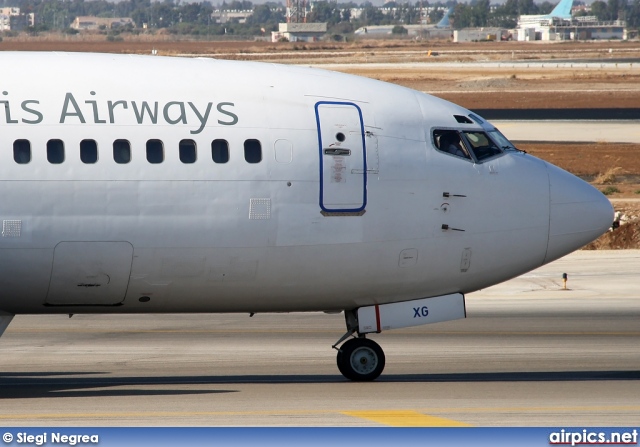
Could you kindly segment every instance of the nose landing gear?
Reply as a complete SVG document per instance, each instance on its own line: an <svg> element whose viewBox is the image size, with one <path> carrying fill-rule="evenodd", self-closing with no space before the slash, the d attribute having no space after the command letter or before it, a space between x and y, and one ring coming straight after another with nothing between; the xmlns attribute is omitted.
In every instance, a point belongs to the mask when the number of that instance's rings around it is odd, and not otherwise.
<svg viewBox="0 0 640 447"><path fill-rule="evenodd" d="M381 347L374 341L362 337L360 338L353 338L344 343L339 349L337 355L337 365L339 370L347 379L355 381L371 381L379 377L383 370L385 365L385 356Z"/></svg>
<svg viewBox="0 0 640 447"><path fill-rule="evenodd" d="M345 319L347 327L347 333L332 347L338 351L337 356L337 364L338 368L345 378L355 381L372 381L379 377L383 370L385 365L385 356L381 347L375 342L365 338L365 334L360 333L358 323L356 310L345 311ZM358 337L349 339L339 349L337 345L354 334L358 331Z"/></svg>

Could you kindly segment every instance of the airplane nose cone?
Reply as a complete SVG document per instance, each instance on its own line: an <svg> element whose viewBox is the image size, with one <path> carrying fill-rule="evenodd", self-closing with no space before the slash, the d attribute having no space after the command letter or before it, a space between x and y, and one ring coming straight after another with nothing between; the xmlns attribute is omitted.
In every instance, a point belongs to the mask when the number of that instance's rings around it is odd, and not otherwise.
<svg viewBox="0 0 640 447"><path fill-rule="evenodd" d="M547 163L550 188L550 218L548 247L544 263L548 263L565 255L593 241L609 229L612 224L614 216L614 210L609 200L599 191L587 183L567 172L553 165Z"/></svg>

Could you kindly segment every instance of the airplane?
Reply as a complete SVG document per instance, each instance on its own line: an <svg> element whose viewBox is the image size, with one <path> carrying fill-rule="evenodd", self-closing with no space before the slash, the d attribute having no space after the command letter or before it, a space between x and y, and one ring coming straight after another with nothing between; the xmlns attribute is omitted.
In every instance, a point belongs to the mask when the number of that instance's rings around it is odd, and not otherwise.
<svg viewBox="0 0 640 447"><path fill-rule="evenodd" d="M450 7L444 14L440 21L432 27L444 29L447 28L451 28L450 18L450 14L454 11L455 7Z"/></svg>
<svg viewBox="0 0 640 447"><path fill-rule="evenodd" d="M401 25L407 30L409 34L417 34L426 30L440 30L451 29L451 25L449 16L455 10L451 6L444 14L440 21L438 23L429 25ZM373 25L369 26L361 27L354 31L354 34L362 36L363 35L369 35L392 34L392 30L397 25Z"/></svg>
<svg viewBox="0 0 640 447"><path fill-rule="evenodd" d="M598 190L562 169L515 148L493 125L463 107L411 89L366 78L317 69L263 63L153 56L69 53L1 52L0 103L0 183L2 187L0 253L0 334L17 314L114 314L311 312L344 313L346 332L335 344L338 370L353 382L375 380L385 368L384 350L365 335L394 329L465 318L465 294L508 280L568 254L604 234L613 221L612 205Z"/></svg>
<svg viewBox="0 0 640 447"><path fill-rule="evenodd" d="M519 18L519 23L524 25L529 24L538 24L542 23L551 24L555 22L562 23L560 22L572 21L572 16L571 12L573 4L573 0L561 0L549 14L539 15L521 15Z"/></svg>
<svg viewBox="0 0 640 447"><path fill-rule="evenodd" d="M557 18L567 20L571 20L572 16L571 11L573 4L573 0L561 0L554 8L550 13L546 15L542 15L541 17L550 19Z"/></svg>
<svg viewBox="0 0 640 447"><path fill-rule="evenodd" d="M561 0L547 16L549 18L558 18L562 19L571 20L572 16L571 11L573 4L573 0Z"/></svg>

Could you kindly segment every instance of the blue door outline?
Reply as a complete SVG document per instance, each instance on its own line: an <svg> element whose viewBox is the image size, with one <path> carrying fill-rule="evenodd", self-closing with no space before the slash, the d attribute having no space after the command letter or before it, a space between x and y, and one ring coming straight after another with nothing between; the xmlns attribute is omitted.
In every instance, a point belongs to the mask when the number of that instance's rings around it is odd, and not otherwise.
<svg viewBox="0 0 640 447"><path fill-rule="evenodd" d="M358 213L364 211L367 203L367 165L364 123L361 108L356 104L351 102L321 101L315 104L315 112L317 128L319 149L319 177L320 183L319 200L319 204L323 212L332 213ZM324 180L325 168L325 158L324 147L322 136L322 129L319 109L322 105L353 107L357 111L359 122L359 129L362 151L362 165L357 168L351 167L353 171L358 171L358 173L351 172L347 175L354 176L362 176L362 196L361 205L349 208L330 208L325 205L325 184ZM329 125L335 125L332 121ZM326 126L326 118L325 120L325 128Z"/></svg>

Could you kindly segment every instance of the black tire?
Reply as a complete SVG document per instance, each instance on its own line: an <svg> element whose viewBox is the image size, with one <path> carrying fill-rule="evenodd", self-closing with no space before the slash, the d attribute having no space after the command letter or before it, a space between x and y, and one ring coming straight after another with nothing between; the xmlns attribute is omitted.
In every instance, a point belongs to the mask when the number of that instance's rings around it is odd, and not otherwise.
<svg viewBox="0 0 640 447"><path fill-rule="evenodd" d="M385 356L381 347L375 342L371 340L363 338L353 338L344 343L340 348L337 355L337 364L338 368L345 378L354 381L372 381L379 377L383 370L385 365Z"/></svg>

